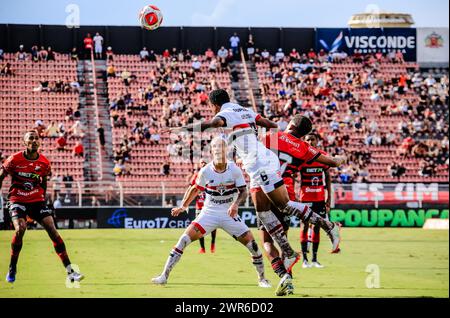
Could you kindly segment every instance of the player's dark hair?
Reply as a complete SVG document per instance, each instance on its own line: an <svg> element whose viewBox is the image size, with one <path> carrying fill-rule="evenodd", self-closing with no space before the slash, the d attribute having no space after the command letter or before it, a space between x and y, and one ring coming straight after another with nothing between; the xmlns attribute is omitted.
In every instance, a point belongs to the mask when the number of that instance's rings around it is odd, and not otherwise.
<svg viewBox="0 0 450 318"><path fill-rule="evenodd" d="M225 90L221 89L217 89L210 92L209 97L210 102L214 105L222 106L224 104L230 102L230 98L228 94Z"/></svg>
<svg viewBox="0 0 450 318"><path fill-rule="evenodd" d="M311 120L307 117L300 115L296 115L292 118L291 123L294 127L295 125L296 134L297 132L298 137L303 137L310 133L312 130L312 124Z"/></svg>

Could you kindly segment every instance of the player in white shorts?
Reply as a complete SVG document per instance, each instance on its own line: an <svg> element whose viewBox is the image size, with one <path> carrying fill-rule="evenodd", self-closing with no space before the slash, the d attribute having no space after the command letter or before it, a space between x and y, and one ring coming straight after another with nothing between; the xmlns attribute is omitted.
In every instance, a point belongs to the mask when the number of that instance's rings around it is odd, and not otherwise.
<svg viewBox="0 0 450 318"><path fill-rule="evenodd" d="M258 274L258 286L266 288L271 287L264 273L263 256L252 234L247 226L238 215L238 206L244 202L247 196L246 183L242 171L234 162L226 161L227 142L221 138L215 138L211 143L213 161L208 164L200 170L195 185L189 187L182 201L182 207L172 208L172 215L177 216L188 209L189 205L197 196L199 192L204 191L206 198L201 212L189 226L171 251L161 275L152 279L154 284L166 284L170 273L173 268L180 259L187 245L219 228L231 235L248 249L252 257L253 264Z"/></svg>
<svg viewBox="0 0 450 318"><path fill-rule="evenodd" d="M244 170L250 175L252 198L259 219L273 239L279 246L283 253L283 263L288 273L296 263L300 257L298 253L293 250L289 243L281 223L271 210L271 204L278 208L281 212L290 216L294 215L303 221L319 225L330 237L332 245L332 253L337 253L339 249L340 236L340 225L326 220L310 209L307 205L290 200L287 190L280 175L279 158L258 140L256 126L274 129L278 128L277 124L257 114L250 109L231 102L228 93L222 89L215 89L209 95L209 101L216 115L211 120L189 125L181 129L195 132L202 131L212 128L229 128L233 130L229 137L229 141L234 147L238 156L242 160ZM282 296L293 292L292 277L287 273L281 278L276 291L277 295ZM344 161L342 157L326 158L321 158L319 153L321 162L333 167L341 165ZM175 132L181 128L170 129Z"/></svg>

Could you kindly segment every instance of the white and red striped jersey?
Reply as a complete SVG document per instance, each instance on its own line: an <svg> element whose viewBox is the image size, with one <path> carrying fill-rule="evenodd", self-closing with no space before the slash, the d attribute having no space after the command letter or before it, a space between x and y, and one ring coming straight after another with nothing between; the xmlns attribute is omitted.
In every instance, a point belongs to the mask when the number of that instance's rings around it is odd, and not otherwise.
<svg viewBox="0 0 450 318"><path fill-rule="evenodd" d="M229 143L235 147L237 156L242 160L244 170L249 174L251 178L259 171L263 171L267 173L276 173L279 169L279 162L277 157L273 152L268 149L259 141L257 136L256 121L260 115L255 113L252 109L241 106L232 102L223 104L220 111L215 115L225 122L224 128L230 128L234 130L229 137Z"/></svg>
<svg viewBox="0 0 450 318"><path fill-rule="evenodd" d="M238 194L238 187L247 186L241 169L233 162L228 162L227 165L226 170L222 172L217 172L212 161L200 170L196 179L196 187L205 193L205 199L202 211L203 213L220 214L226 213L231 205L236 199Z"/></svg>

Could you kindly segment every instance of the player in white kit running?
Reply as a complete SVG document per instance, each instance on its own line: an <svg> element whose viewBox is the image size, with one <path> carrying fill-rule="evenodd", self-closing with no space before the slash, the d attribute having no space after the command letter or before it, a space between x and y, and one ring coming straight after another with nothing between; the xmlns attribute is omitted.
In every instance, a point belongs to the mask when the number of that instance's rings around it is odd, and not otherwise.
<svg viewBox="0 0 450 318"><path fill-rule="evenodd" d="M245 200L247 196L246 183L242 171L234 162L226 161L227 143L224 139L217 137L211 143L213 161L201 169L196 180L196 184L189 187L182 201L182 207L172 208L172 215L177 216L188 209L189 205L197 196L199 192L204 191L206 198L201 212L186 230L172 250L167 260L162 274L152 279L154 284L166 284L170 273L173 268L180 259L187 245L219 228L231 235L248 249L251 254L253 263L258 275L258 286L266 288L271 287L264 274L263 256L252 234L247 226L238 215L238 208Z"/></svg>
<svg viewBox="0 0 450 318"><path fill-rule="evenodd" d="M190 125L181 128L190 131L204 131L211 128L229 128L233 130L229 137L229 141L234 147L238 156L242 160L244 169L250 177L252 197L258 217L273 239L279 246L283 254L283 263L288 273L299 259L299 254L293 250L289 243L281 223L271 210L271 204L278 208L281 212L290 216L294 215L303 221L319 225L328 235L332 244L332 253L337 253L339 249L340 236L340 225L326 220L310 209L307 205L290 200L287 190L280 175L279 158L258 140L256 126L264 127L273 129L278 128L277 124L257 114L250 109L231 102L228 93L222 89L215 89L209 95L209 101L213 108L216 115L212 120ZM292 276L287 273L281 279L275 293L280 296L293 293ZM327 164L331 166L339 166L344 162L344 158L335 157ZM318 157L322 156L319 152Z"/></svg>

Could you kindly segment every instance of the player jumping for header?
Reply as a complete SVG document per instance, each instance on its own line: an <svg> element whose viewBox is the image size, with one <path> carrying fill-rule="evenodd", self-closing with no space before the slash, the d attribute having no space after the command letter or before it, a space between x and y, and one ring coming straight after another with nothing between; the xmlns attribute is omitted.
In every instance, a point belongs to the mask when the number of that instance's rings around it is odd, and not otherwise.
<svg viewBox="0 0 450 318"><path fill-rule="evenodd" d="M263 256L252 234L247 226L238 215L238 208L245 200L247 196L246 183L242 171L235 163L227 160L226 156L227 144L223 138L215 138L211 143L213 161L201 169L196 180L196 184L189 187L183 199L181 207L173 208L171 215L177 216L188 209L189 205L201 191L205 191L206 198L201 212L186 230L172 250L167 260L163 271L161 275L152 279L154 284L166 284L170 273L181 257L185 248L194 241L207 235L219 227L234 237L246 247L252 256L253 263L258 275L258 286L265 288L271 287L264 274Z"/></svg>
<svg viewBox="0 0 450 318"><path fill-rule="evenodd" d="M11 245L11 255L9 269L6 279L7 282L12 283L16 281L17 264L22 245L23 237L27 228L26 218L28 216L38 222L47 232L53 243L56 252L67 271L68 279L73 282L82 280L84 276L73 269L71 263L67 254L64 242L55 227L52 210L48 208L45 201L47 185L47 178L51 171L50 162L43 155L38 153L40 145L40 139L38 134L35 130L26 132L23 139L26 150L14 154L7 159L0 168L0 190L3 182L7 175L10 175L12 179L9 191L7 205L15 231Z"/></svg>
<svg viewBox="0 0 450 318"><path fill-rule="evenodd" d="M238 157L242 160L244 169L250 177L252 199L256 208L257 215L271 236L281 249L283 254L283 264L288 272L281 278L276 291L276 295L285 295L286 290L292 290L292 278L289 273L300 257L292 248L289 243L286 235L280 222L271 210L271 204L278 208L281 212L290 216L295 215L303 221L319 225L327 233L331 240L333 253L339 252L340 232L340 226L321 217L306 205L290 200L289 196L280 174L280 166L278 157L258 140L257 136L256 125L267 128L278 128L277 124L255 113L250 109L231 102L228 93L222 89L216 89L210 93L209 100L214 110L215 117L208 121L187 125L184 129L191 131L202 131L212 128L230 128L234 130L229 137L230 142L234 147ZM301 138L312 130L312 124L308 127L299 127L300 134L293 137ZM336 157L329 161L335 166L339 166L344 162L344 158ZM181 128L170 129L175 132ZM317 157L322 156L318 152Z"/></svg>

